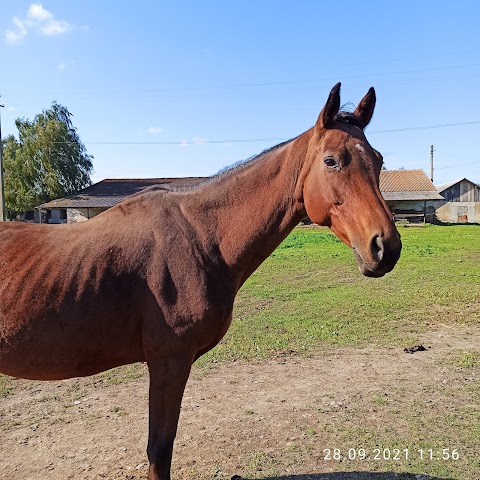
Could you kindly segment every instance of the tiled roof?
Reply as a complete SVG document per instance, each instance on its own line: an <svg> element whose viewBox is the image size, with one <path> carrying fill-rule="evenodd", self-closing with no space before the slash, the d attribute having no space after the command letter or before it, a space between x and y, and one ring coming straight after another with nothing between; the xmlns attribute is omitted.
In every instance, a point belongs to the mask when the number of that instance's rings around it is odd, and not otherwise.
<svg viewBox="0 0 480 480"><path fill-rule="evenodd" d="M167 185L177 187L185 187L192 186L201 182L205 178L201 177L183 177L179 178L162 178L140 179L105 179L82 190L76 195L51 201L43 204L38 207L46 209L57 208L106 208L111 207L122 201L129 196L139 192L153 185Z"/></svg>
<svg viewBox="0 0 480 480"><path fill-rule="evenodd" d="M380 176L380 190L385 200L440 200L444 198L438 194L435 187L423 170L382 170Z"/></svg>
<svg viewBox="0 0 480 480"><path fill-rule="evenodd" d="M39 206L37 208L49 209L56 208L109 208L122 201L127 197L125 196L101 196L99 197L85 196L81 194L67 198L62 198L50 201Z"/></svg>
<svg viewBox="0 0 480 480"><path fill-rule="evenodd" d="M435 187L423 170L419 169L420 170L382 170L380 177L380 190L383 192L418 191L436 191Z"/></svg>
<svg viewBox="0 0 480 480"><path fill-rule="evenodd" d="M432 192L430 191L426 192L420 191L410 191L408 192L381 192L383 197L387 201L412 201L435 200L440 200L445 199L436 192Z"/></svg>
<svg viewBox="0 0 480 480"><path fill-rule="evenodd" d="M154 178L122 179L105 179L84 189L80 193L81 195L94 196L129 196L151 186L160 184L178 187L183 187L196 184L204 179L201 177L181 177L177 178Z"/></svg>

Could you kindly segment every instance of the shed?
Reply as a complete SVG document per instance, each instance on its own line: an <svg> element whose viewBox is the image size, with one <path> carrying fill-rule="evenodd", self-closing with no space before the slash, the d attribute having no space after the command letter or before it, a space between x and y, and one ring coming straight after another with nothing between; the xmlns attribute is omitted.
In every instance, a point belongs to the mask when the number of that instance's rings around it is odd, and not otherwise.
<svg viewBox="0 0 480 480"><path fill-rule="evenodd" d="M433 223L435 212L435 201L443 200L443 197L439 194L431 181L423 170L419 169L417 170L382 170L380 176L380 190L384 198L392 213L394 220L416 223L423 222Z"/></svg>
<svg viewBox="0 0 480 480"><path fill-rule="evenodd" d="M128 197L145 189L154 185L167 185L177 187L188 187L199 183L204 179L201 177L182 177L180 178L160 178L138 179L105 179L80 191L75 195L50 201L36 207L41 213L40 218L43 223L69 223L83 221L87 220L95 216L122 201Z"/></svg>
<svg viewBox="0 0 480 480"><path fill-rule="evenodd" d="M477 184L465 178L437 186L437 191L442 197L442 201L438 202L436 210L437 218L441 221L447 223L480 223L480 186Z"/></svg>

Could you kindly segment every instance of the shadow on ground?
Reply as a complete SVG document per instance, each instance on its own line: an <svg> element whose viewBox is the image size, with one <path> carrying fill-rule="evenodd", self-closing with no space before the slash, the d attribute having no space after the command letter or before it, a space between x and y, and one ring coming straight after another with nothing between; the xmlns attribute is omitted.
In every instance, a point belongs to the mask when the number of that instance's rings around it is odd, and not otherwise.
<svg viewBox="0 0 480 480"><path fill-rule="evenodd" d="M261 480L448 480L444 478L434 477L424 474L399 473L391 472L333 472L331 473L296 475L276 477L266 477ZM234 476L231 480L249 480L249 479L242 477Z"/></svg>

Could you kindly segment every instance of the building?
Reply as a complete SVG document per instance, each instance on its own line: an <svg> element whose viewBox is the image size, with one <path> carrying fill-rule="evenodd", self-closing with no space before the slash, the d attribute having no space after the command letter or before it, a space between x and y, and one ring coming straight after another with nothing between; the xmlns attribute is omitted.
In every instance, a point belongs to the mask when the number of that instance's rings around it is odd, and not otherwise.
<svg viewBox="0 0 480 480"><path fill-rule="evenodd" d="M204 179L200 177L187 177L183 178L162 178L140 179L106 179L88 187L82 190L76 195L51 201L38 206L37 209L40 213L39 217L42 223L68 223L84 221L93 217L122 201L128 197L145 189L154 185L167 185L181 188L190 186L200 182Z"/></svg>
<svg viewBox="0 0 480 480"><path fill-rule="evenodd" d="M480 223L480 186L477 184L465 178L437 186L437 191L442 197L442 201L438 202L436 209L436 214L439 221L446 223Z"/></svg>
<svg viewBox="0 0 480 480"><path fill-rule="evenodd" d="M402 221L412 223L433 223L435 218L435 202L445 200L437 191L434 185L423 170L382 170L380 176L380 190L396 221Z"/></svg>

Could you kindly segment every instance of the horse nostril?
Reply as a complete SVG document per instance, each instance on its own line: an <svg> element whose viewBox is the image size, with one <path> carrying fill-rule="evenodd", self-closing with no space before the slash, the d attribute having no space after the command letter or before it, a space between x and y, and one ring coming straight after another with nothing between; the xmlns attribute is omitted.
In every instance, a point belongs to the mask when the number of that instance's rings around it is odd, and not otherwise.
<svg viewBox="0 0 480 480"><path fill-rule="evenodd" d="M378 262L382 261L382 260L384 256L385 249L385 245L383 237L378 235L376 235L372 238L371 242L370 247L372 257Z"/></svg>

